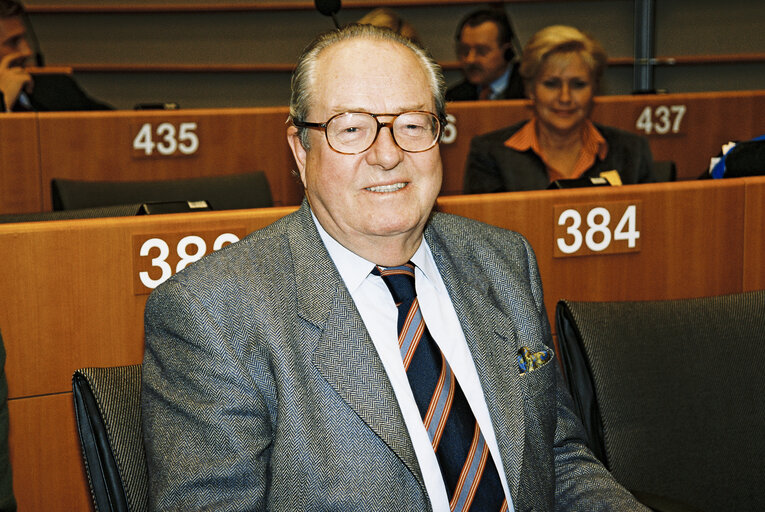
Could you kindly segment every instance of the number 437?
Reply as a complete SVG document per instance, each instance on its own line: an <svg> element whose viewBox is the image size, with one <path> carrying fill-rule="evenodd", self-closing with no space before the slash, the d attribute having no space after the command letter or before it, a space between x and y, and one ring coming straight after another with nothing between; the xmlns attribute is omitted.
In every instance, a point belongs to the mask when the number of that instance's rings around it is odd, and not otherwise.
<svg viewBox="0 0 765 512"><path fill-rule="evenodd" d="M680 133L683 119L686 112L686 105L672 105L670 106L662 105L654 108L651 106L646 106L639 115L635 125L637 129L642 131L648 135L653 133L661 135L671 133L675 134Z"/></svg>

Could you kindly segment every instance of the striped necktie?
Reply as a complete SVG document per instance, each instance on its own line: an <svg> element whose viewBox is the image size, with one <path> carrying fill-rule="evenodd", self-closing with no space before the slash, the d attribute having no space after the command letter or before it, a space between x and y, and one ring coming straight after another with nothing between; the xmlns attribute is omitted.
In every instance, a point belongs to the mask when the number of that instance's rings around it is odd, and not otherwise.
<svg viewBox="0 0 765 512"><path fill-rule="evenodd" d="M404 365L416 402L437 457L446 488L452 511L507 511L507 504L497 471L478 424L460 387L442 352L432 338L422 318L414 284L414 265L409 261L406 265L394 267L375 267L373 274L381 276L393 297L398 309L398 322L399 344Z"/></svg>

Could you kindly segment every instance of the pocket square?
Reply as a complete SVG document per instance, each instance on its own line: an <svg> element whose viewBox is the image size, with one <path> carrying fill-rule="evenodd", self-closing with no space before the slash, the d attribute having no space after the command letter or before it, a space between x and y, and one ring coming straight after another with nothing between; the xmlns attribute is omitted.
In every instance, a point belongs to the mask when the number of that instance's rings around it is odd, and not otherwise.
<svg viewBox="0 0 765 512"><path fill-rule="evenodd" d="M517 357L519 368L519 373L523 374L534 371L544 365L552 359L553 353L551 349L547 348L538 352L533 352L527 347L524 346L519 349Z"/></svg>

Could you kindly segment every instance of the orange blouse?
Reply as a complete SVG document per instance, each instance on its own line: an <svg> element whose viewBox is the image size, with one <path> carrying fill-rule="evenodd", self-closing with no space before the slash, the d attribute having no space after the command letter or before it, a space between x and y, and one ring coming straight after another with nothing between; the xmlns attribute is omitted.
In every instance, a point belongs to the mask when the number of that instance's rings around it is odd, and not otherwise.
<svg viewBox="0 0 765 512"><path fill-rule="evenodd" d="M530 149L544 162L551 183L559 179L573 179L578 178L594 164L596 157L604 160L608 152L608 143L589 119L585 120L583 134L583 145L574 168L574 174L565 177L561 172L550 165L542 152L537 135L536 126L537 120L535 116L532 119L505 141L504 145L521 153Z"/></svg>

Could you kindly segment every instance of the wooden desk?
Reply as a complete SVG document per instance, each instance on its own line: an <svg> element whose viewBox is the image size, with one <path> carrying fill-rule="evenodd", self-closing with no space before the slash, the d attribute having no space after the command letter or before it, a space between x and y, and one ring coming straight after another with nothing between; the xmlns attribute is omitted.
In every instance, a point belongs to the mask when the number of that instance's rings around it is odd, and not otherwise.
<svg viewBox="0 0 765 512"><path fill-rule="evenodd" d="M602 96L596 98L592 117L593 121L647 136L655 160L672 160L677 164L678 180L697 179L708 167L710 158L718 154L722 145L731 140L747 140L765 133L765 91L745 91L739 92L695 93L658 95L616 96ZM465 163L468 157L470 140L474 135L488 132L527 119L531 115L530 102L525 99L484 102L457 102L447 105L448 112L454 116L457 135L453 144L441 144L445 173L442 195L461 195Z"/></svg>
<svg viewBox="0 0 765 512"><path fill-rule="evenodd" d="M744 267L745 248L752 252L746 258L753 259L763 255L762 247L746 246L744 214L749 217L764 216L765 210L754 205L765 195L762 187L747 194L746 179L637 185L608 188L573 189L559 195L554 191L540 191L443 197L439 199L439 210L471 217L524 234L534 248L542 277L548 314L552 324L555 305L559 299L584 300L634 300L665 299L725 294L744 290L765 288L765 281L750 275L756 271ZM554 256L556 215L555 206L580 206L586 210L616 202L641 202L640 252L560 257ZM612 233L618 219L612 219L610 227ZM759 178L758 187L765 179ZM585 234L586 224L580 231Z"/></svg>
<svg viewBox="0 0 765 512"><path fill-rule="evenodd" d="M286 139L287 107L160 111L130 111L26 114L0 117L1 150L3 167L0 171L0 213L16 213L51 209L50 180L56 178L95 180L155 180L239 173L255 170L265 170L276 206L299 205L303 195L301 185L291 172L295 167ZM596 97L593 120L637 133L647 134L655 159L676 161L679 179L696 179L708 166L710 157L718 153L722 144L730 140L745 140L765 133L765 91L730 92ZM441 145L444 173L443 196L461 194L464 169L472 137L529 118L529 102L524 100L486 102L454 102L446 107L453 120ZM36 118L39 128L39 139L34 122Z"/></svg>
<svg viewBox="0 0 765 512"><path fill-rule="evenodd" d="M0 117L0 214L13 213L21 213L41 211L43 207L38 150L39 144L36 115L24 114L2 113Z"/></svg>
<svg viewBox="0 0 765 512"><path fill-rule="evenodd" d="M20 510L87 510L89 499L74 422L70 379L75 369L84 366L110 366L141 362L143 347L143 311L146 297L139 285L137 261L151 260L156 255L137 256L147 240L157 238L166 242L172 254L166 259L173 269L180 258L176 249L180 238L198 234L210 248L222 233L248 233L294 211L292 207L267 209L0 225L0 321L7 352L6 371L9 385L10 441L16 495ZM765 288L765 250L761 227L765 212L765 177L730 180L689 182L607 188L496 194L439 198L440 210L462 214L526 234L536 251L545 291L548 314L552 315L557 299L598 300L680 298ZM582 209L624 204L641 204L638 217L640 251L606 255L555 256L555 208L563 206ZM147 277L157 279L154 270Z"/></svg>
<svg viewBox="0 0 765 512"><path fill-rule="evenodd" d="M744 227L744 260L743 264L744 272L744 278L742 289L746 291L765 289L765 180L759 179L747 179L746 187Z"/></svg>
<svg viewBox="0 0 765 512"><path fill-rule="evenodd" d="M270 209L142 217L44 222L0 225L0 323L7 352L6 371L9 387L10 443L15 492L20 510L37 511L62 510L88 510L90 501L74 421L70 377L76 368L86 366L109 366L141 362L143 353L143 311L147 295L134 293L134 236L167 234L200 235L230 231L249 232L269 224L295 208Z"/></svg>
<svg viewBox="0 0 765 512"><path fill-rule="evenodd" d="M62 113L39 113L41 177L45 210L51 209L50 182L52 178L95 180L157 180L231 174L263 170L267 175L276 206L300 204L302 190L290 172L295 166L286 139L285 123L288 111L286 107L249 109L132 111Z"/></svg>

